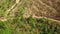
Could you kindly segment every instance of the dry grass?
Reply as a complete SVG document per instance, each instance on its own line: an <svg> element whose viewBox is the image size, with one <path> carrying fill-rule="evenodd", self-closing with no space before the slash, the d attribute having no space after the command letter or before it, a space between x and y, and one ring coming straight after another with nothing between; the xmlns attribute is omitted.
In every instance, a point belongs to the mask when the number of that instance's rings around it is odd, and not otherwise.
<svg viewBox="0 0 60 34"><path fill-rule="evenodd" d="M0 0L0 1L2 1L2 2L0 2L1 5L0 7L2 7L2 8L0 8L0 16L2 17L0 18L0 34L60 34L60 21L59 21L60 17L59 17L59 19L58 18L57 16L59 16L59 14L58 13L60 12L57 10L58 8L57 7L59 6L57 5L58 0L55 1L54 0L20 0L20 1L19 0L12 0L12 1L9 0L6 0L6 1L3 0ZM8 7L10 8L6 9L7 7L6 6L7 6L7 3L11 2L10 3ZM4 4L4 2L7 2L7 3L5 3L6 5L3 6L2 4ZM5 14L8 16L4 17L5 16ZM16 1L16 4L15 4L15 1ZM3 13L1 14L1 13ZM3 1L4 1L4 2ZM53 1L53 2L52 2ZM8 10L9 9L9 10ZM11 9L12 9L12 10ZM3 10L4 10L4 11ZM7 10L7 11L6 11ZM2 12L3 11L3 12Z"/></svg>

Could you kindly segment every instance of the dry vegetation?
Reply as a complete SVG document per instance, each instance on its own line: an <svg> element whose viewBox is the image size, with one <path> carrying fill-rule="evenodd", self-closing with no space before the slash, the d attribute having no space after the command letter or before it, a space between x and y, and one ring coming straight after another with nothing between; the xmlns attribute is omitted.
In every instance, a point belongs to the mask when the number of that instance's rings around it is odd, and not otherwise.
<svg viewBox="0 0 60 34"><path fill-rule="evenodd" d="M60 0L0 0L0 34L60 34Z"/></svg>

